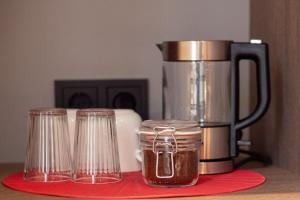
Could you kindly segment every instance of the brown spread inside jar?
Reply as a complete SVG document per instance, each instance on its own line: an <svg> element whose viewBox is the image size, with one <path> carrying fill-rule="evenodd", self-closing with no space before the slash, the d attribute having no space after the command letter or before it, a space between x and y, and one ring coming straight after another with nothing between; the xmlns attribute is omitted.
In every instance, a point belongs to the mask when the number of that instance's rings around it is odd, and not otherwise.
<svg viewBox="0 0 300 200"><path fill-rule="evenodd" d="M190 151L180 151L173 154L174 169L174 173L173 177L169 178L161 178L157 177L156 172L156 159L157 161L156 154L151 150L143 150L144 174L144 178L148 184L153 185L168 185L169 187L176 186L189 185L193 185L197 181L198 175L198 152L189 150ZM167 175L171 176L172 172L172 163L171 158L169 153L161 153L158 157L158 168L157 174L162 176Z"/></svg>

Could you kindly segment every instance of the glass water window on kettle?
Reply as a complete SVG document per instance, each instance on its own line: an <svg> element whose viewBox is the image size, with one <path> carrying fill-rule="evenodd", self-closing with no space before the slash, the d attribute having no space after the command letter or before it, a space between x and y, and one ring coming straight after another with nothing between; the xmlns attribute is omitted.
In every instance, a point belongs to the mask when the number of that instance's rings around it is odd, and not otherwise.
<svg viewBox="0 0 300 200"><path fill-rule="evenodd" d="M230 123L230 61L218 60L210 60L172 61L166 60L163 64L164 76L163 87L165 103L164 104L164 114L166 119L177 119L196 120L204 124L215 124L217 125Z"/></svg>

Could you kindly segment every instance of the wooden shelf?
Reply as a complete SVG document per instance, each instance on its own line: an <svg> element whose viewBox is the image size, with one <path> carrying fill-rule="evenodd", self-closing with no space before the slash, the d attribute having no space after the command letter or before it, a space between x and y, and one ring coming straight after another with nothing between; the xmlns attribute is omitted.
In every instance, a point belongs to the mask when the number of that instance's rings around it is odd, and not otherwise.
<svg viewBox="0 0 300 200"><path fill-rule="evenodd" d="M244 191L221 195L205 196L196 197L176 198L171 199L181 199L194 200L198 199L205 200L219 199L230 200L239 200L237 199L246 200L250 199L261 200L270 199L274 200L291 199L300 199L300 176L292 173L286 170L281 169L273 166L265 167L258 166L254 167L249 166L246 168L252 168L252 169L261 173L266 177L267 181L262 185L256 188ZM0 187L0 199L13 200L54 200L65 199L67 198L37 195L25 193L14 191L5 187L2 184ZM13 172L22 171L23 167L23 164L0 164L0 179Z"/></svg>

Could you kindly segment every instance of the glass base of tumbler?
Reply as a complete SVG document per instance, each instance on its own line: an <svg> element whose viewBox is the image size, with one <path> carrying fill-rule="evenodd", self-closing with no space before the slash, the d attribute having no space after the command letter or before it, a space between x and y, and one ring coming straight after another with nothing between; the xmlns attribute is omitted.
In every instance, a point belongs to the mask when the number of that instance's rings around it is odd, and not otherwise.
<svg viewBox="0 0 300 200"><path fill-rule="evenodd" d="M59 182L66 181L71 179L71 175L67 173L58 174L58 173L53 174L49 174L40 172L25 172L24 175L23 179L27 181L38 182Z"/></svg>
<svg viewBox="0 0 300 200"><path fill-rule="evenodd" d="M77 183L90 184L104 184L113 183L121 181L121 176L108 176L90 175L85 175L87 176L82 175L78 176L78 175L73 178L73 182Z"/></svg>

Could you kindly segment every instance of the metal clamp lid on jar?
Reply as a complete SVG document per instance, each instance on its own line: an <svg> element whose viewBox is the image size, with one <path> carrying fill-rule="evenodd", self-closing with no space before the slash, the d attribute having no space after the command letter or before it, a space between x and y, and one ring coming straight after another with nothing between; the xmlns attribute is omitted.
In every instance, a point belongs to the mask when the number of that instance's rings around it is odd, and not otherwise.
<svg viewBox="0 0 300 200"><path fill-rule="evenodd" d="M156 170L155 170L157 179L158 178L172 178L174 175L174 159L173 157L174 153L177 153L177 142L175 137L174 134L176 131L177 130L173 127L154 127L153 130L155 132L155 136L153 140L152 150L156 155ZM166 153L170 155L171 161L171 175L167 176L160 176L158 172L159 160L159 154L164 154L162 153ZM166 134L169 133L171 134L171 139L169 142L168 140L160 141L158 139L159 136L162 135ZM159 147L160 147L167 150L166 151L162 151ZM172 144L172 139L174 142L174 144Z"/></svg>

